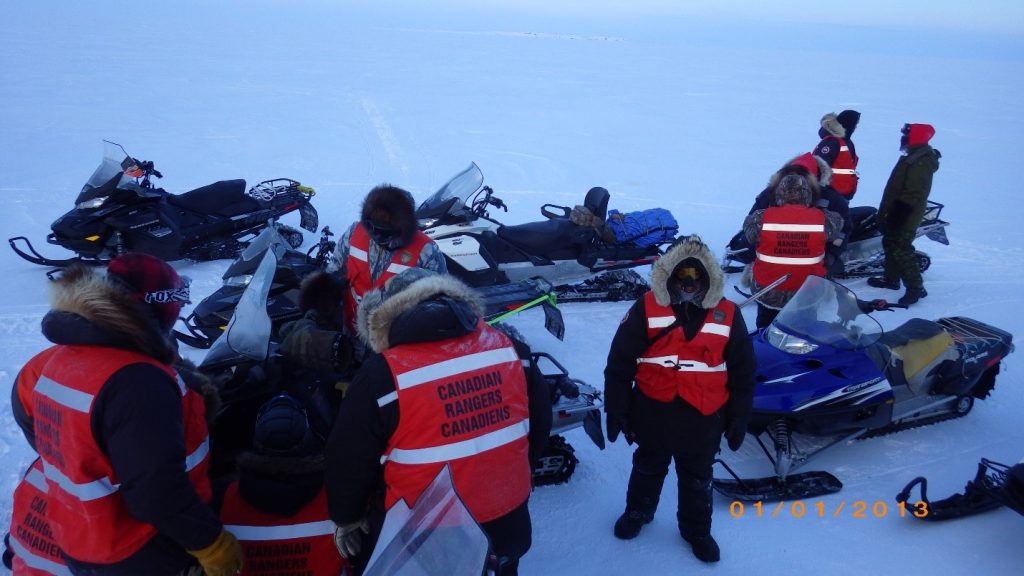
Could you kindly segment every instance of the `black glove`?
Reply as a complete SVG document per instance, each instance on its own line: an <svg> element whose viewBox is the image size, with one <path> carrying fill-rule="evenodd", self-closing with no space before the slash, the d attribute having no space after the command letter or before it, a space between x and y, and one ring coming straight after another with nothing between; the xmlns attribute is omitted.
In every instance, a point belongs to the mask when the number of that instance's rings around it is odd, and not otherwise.
<svg viewBox="0 0 1024 576"><path fill-rule="evenodd" d="M280 349L283 356L298 365L318 371L338 371L344 368L351 355L351 345L341 332L319 329L310 314L303 318L283 325L280 331L282 338Z"/></svg>
<svg viewBox="0 0 1024 576"><path fill-rule="evenodd" d="M628 445L632 445L635 439L629 425L628 418L622 415L608 413L606 417L606 425L607 435L609 442L615 442L621 431Z"/></svg>
<svg viewBox="0 0 1024 576"><path fill-rule="evenodd" d="M738 418L732 418L727 420L725 435L729 448L734 452L739 450L743 443L747 432L747 424L745 420Z"/></svg>
<svg viewBox="0 0 1024 576"><path fill-rule="evenodd" d="M351 559L358 554L362 549L364 535L369 533L369 526L365 517L358 521L350 524L342 525L336 525L334 538L336 547L340 555L347 559Z"/></svg>
<svg viewBox="0 0 1024 576"><path fill-rule="evenodd" d="M904 226L913 210L913 206L901 201L895 200L890 208L886 223L889 230L895 230Z"/></svg>

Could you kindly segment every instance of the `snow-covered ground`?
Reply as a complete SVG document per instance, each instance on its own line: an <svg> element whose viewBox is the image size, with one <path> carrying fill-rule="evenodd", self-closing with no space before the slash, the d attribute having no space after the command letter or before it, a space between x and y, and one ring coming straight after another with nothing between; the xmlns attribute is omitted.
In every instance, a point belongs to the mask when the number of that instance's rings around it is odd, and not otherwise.
<svg viewBox="0 0 1024 576"><path fill-rule="evenodd" d="M605 186L620 212L662 206L672 210L686 233L698 233L720 250L739 226L755 194L784 161L813 147L821 114L853 107L864 114L855 136L862 178L856 204L875 204L898 152L899 127L906 122L931 122L943 160L931 196L944 204L951 246L919 241L934 261L925 278L930 296L910 310L878 315L888 329L914 316L965 315L1024 335L1024 236L1017 175L1024 71L1021 28L996 0L959 8L965 26L1001 20L1000 32L962 32L930 25L949 3L923 3L919 10L878 8L880 27L862 12L856 26L800 23L800 10L761 11L751 20L720 10L718 19L673 15L672 9L602 12L577 1L571 11L514 11L508 2L406 4L400 12L394 2L254 1L147 3L43 1L3 3L0 13L0 217L6 236L29 235L48 255L63 255L43 241L51 222L66 210L100 158L102 138L118 141L137 157L155 160L167 190L182 191L220 179L292 177L316 188L321 221L339 230L353 220L364 193L383 180L408 188L420 200L472 160L479 164L496 193L509 204L508 224L536 220L542 203L578 204L591 186ZM846 485L841 493L805 503L809 513L730 516L729 501L716 499L714 532L724 550L721 564L708 568L694 559L676 531L674 478L669 478L657 519L633 542L615 540L610 527L623 508L631 451L621 440L600 453L579 430L569 435L582 461L570 484L539 489L533 494L534 546L522 563L523 574L723 573L734 574L1021 574L1023 519L1007 509L939 526L898 517L892 497L914 476L926 475L934 498L960 491L981 457L1014 463L1024 455L1022 356L1011 355L992 395L966 418L838 447L809 466L834 472ZM45 270L2 250L0 262L0 396L6 398L20 366L46 345L38 325L47 308ZM553 353L576 376L600 387L607 347L627 303L565 305L566 339L560 343L543 331L539 313L527 313L515 321L537 348ZM4 400L0 414L0 524L8 525L13 486L32 456ZM215 290L227 261L176 264L193 279L194 301ZM769 472L750 442L727 459L753 474ZM886 297L860 280L846 283L863 297ZM869 513L876 501L889 505L883 518ZM852 508L866 502L867 518L854 518ZM196 361L203 351L185 350Z"/></svg>

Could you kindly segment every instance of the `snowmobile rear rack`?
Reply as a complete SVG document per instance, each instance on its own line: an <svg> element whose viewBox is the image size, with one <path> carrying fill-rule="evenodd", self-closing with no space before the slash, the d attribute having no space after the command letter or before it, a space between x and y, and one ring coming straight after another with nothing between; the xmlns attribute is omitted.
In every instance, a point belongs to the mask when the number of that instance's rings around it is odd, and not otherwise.
<svg viewBox="0 0 1024 576"><path fill-rule="evenodd" d="M929 501L927 494L927 479L920 476L909 482L895 498L898 503L907 504L914 487L920 485L920 500L914 503L915 512L912 516L922 520L937 521L955 519L974 515L996 509L1008 503L1004 494L1010 466L982 458L979 464L974 479L967 482L964 491L938 501ZM1024 510L1017 511L1024 514Z"/></svg>

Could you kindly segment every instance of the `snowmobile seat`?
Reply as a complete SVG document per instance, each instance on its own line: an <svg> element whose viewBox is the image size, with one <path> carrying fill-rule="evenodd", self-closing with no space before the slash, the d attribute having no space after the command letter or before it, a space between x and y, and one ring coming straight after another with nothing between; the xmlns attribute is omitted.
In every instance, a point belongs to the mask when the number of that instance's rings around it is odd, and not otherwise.
<svg viewBox="0 0 1024 576"><path fill-rule="evenodd" d="M167 196L168 203L185 210L205 214L216 214L224 216L234 216L259 209L260 205L258 201L245 193L246 183L244 179L235 179L216 182L179 195L171 194Z"/></svg>
<svg viewBox="0 0 1024 576"><path fill-rule="evenodd" d="M850 241L861 240L875 235L877 231L877 209L869 206L850 207L849 215L851 230L851 236Z"/></svg>
<svg viewBox="0 0 1024 576"><path fill-rule="evenodd" d="M920 395L935 393L935 385L939 379L935 376L940 369L959 358L959 353L951 335L938 323L922 319L913 319L881 337L880 341L889 348L891 355L886 371L891 382L906 382L911 391Z"/></svg>
<svg viewBox="0 0 1024 576"><path fill-rule="evenodd" d="M510 243L523 249L528 252L538 254L545 254L567 247L573 247L577 250L594 242L597 234L594 228L577 226L568 219L558 218L510 226L504 226L498 229L498 236Z"/></svg>

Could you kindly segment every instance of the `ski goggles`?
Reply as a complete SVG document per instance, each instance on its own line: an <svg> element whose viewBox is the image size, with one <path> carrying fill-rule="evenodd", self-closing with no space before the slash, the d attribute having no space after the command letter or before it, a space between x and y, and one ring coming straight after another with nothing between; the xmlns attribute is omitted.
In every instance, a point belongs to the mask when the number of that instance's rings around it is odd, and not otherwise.
<svg viewBox="0 0 1024 576"><path fill-rule="evenodd" d="M376 223L371 220L365 220L362 223L368 234L377 244L386 246L391 244L400 238L401 232L399 229L389 224Z"/></svg>
<svg viewBox="0 0 1024 576"><path fill-rule="evenodd" d="M702 277L702 273L697 267L679 267L675 272L675 278L680 281L689 279L695 281L699 281Z"/></svg>

